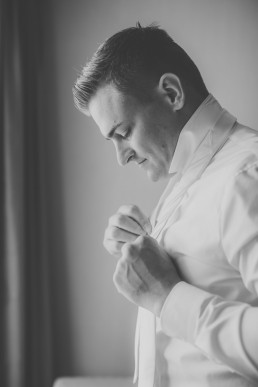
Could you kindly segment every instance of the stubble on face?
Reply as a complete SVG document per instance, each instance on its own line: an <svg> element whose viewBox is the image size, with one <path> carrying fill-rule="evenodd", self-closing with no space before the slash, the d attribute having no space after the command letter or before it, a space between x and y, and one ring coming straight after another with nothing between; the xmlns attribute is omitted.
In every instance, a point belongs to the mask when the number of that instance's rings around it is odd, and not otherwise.
<svg viewBox="0 0 258 387"><path fill-rule="evenodd" d="M89 108L91 116L99 127L102 134L105 138L110 132L111 128L119 123L123 123L117 131L118 135L115 133L113 141L122 141L121 147L129 147L135 156L134 159L144 169L151 180L156 181L163 177L167 176L175 149L179 134L175 127L175 118L173 113L167 104L161 99L159 94L155 95L148 104L143 104L135 97L120 92L113 85L107 85L100 89L92 99ZM119 133L130 126L131 134L130 139L123 140L119 137ZM140 164L144 159L144 163Z"/></svg>

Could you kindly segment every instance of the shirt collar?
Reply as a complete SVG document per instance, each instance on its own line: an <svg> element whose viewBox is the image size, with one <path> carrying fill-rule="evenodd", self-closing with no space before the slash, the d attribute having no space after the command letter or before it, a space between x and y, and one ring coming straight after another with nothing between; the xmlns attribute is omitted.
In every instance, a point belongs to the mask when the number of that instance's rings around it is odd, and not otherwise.
<svg viewBox="0 0 258 387"><path fill-rule="evenodd" d="M200 146L207 134L213 129L215 124L220 117L224 111L215 98L210 94L207 97L197 109L191 117L183 128L179 136L176 148L172 160L169 170L169 174L181 173L182 174L186 169L193 156L197 150Z"/></svg>

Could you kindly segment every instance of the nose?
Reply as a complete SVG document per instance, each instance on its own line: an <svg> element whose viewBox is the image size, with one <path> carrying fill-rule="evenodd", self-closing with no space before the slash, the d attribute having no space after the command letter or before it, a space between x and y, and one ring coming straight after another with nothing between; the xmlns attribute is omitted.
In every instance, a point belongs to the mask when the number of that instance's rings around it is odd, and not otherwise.
<svg viewBox="0 0 258 387"><path fill-rule="evenodd" d="M135 154L133 150L126 144L125 144L120 141L114 141L114 146L115 146L118 164L121 166L124 166L133 159Z"/></svg>

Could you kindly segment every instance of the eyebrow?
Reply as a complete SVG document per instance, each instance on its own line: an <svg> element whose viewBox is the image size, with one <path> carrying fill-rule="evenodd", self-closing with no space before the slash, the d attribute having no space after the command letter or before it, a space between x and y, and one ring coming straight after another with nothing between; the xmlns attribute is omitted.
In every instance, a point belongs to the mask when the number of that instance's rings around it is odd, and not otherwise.
<svg viewBox="0 0 258 387"><path fill-rule="evenodd" d="M105 138L107 139L105 140L110 140L113 136L117 128L121 126L123 122L119 122L119 123L113 126Z"/></svg>

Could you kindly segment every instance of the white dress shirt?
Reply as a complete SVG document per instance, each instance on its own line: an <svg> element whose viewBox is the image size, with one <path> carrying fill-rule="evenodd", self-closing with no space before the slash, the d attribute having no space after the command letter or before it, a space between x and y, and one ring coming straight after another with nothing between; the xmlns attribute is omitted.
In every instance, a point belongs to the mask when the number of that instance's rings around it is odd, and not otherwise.
<svg viewBox="0 0 258 387"><path fill-rule="evenodd" d="M170 169L171 179L154 212L151 219L154 228L152 234L171 256L183 281L176 285L168 296L162 309L160 319L156 319L151 313L140 308L137 325L136 342L136 363L135 380L138 376L139 387L209 387L213 386L234 387L258 386L258 169L258 132L237 123L234 117L221 107L210 94L192 116L181 132Z"/></svg>

